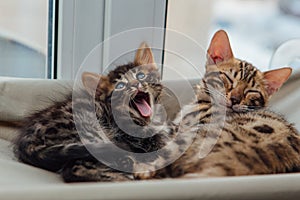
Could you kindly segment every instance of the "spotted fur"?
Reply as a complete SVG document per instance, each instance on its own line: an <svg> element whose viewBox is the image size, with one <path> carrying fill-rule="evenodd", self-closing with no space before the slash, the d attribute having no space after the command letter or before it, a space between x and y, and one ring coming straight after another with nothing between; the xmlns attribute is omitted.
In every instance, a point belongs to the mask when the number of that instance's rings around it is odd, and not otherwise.
<svg viewBox="0 0 300 200"><path fill-rule="evenodd" d="M151 136L149 131L146 127L152 120L153 114L143 117L133 105L139 93L146 96L148 105L153 106L155 102L159 101L163 88L160 82L160 78L158 70L154 63L153 56L151 50L147 45L143 43L136 53L134 62L125 65L119 66L107 75L99 75L85 72L82 77L84 89L75 92L64 101L54 103L54 105L33 114L25 119L21 128L19 136L16 138L14 148L16 157L21 161L28 164L51 171L60 173L66 182L83 181L117 181L132 180L132 175L127 173L115 170L103 164L93 157L86 148L87 146L97 148L102 145L103 149L102 154L107 153L113 156L108 148L103 146L108 140L125 150L135 152L146 152L155 150L161 146L160 142L159 135ZM126 166L130 169L132 165L129 160L123 159L113 163L124 166L124 162L127 162ZM135 136L127 134L123 129L118 126L125 125L130 132L135 134ZM120 123L116 123L116 115ZM83 139L86 144L83 144Z"/></svg>
<svg viewBox="0 0 300 200"><path fill-rule="evenodd" d="M249 63L234 58L231 49L227 35L224 31L218 31L213 38L208 51L208 59L205 76L198 85L196 91L197 96L196 101L184 107L173 122L163 130L168 134L169 138L173 139L173 143L165 148L164 153L153 162L145 163L135 163L135 167L139 172L135 173L135 178L142 179L168 177L195 177L230 176L294 172L300 170L300 137L296 129L280 115L266 108L267 102L272 95L287 79L291 72L290 67L263 73ZM175 161L166 167L160 168L171 159Z"/></svg>

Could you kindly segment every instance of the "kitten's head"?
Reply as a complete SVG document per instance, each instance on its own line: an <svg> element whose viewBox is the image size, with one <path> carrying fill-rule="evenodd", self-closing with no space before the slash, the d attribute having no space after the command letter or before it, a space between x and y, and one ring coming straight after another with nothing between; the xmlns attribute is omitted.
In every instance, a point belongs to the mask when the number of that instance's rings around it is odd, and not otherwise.
<svg viewBox="0 0 300 200"><path fill-rule="evenodd" d="M149 123L153 114L153 106L160 94L162 89L160 82L160 76L151 50L146 43L142 43L136 53L135 58L133 63L131 63L117 67L106 75L101 75L85 72L82 76L82 82L86 89L91 95L95 95L95 99L104 103L110 111L114 110L116 115L123 115L121 116L113 116L116 117L131 117L136 124L141 125L145 125Z"/></svg>
<svg viewBox="0 0 300 200"><path fill-rule="evenodd" d="M284 68L263 72L262 72L252 65L244 61L234 58L228 37L225 31L221 30L216 32L211 41L207 54L206 74L204 79L206 83L222 92L226 98L226 106L237 112L241 112L266 106L269 99L282 85L289 77L291 73L291 68Z"/></svg>

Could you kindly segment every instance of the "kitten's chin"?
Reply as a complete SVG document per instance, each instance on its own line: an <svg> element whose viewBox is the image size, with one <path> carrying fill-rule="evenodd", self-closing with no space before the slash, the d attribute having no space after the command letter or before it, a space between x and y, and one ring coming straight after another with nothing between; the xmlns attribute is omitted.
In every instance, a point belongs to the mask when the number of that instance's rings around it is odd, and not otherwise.
<svg viewBox="0 0 300 200"><path fill-rule="evenodd" d="M246 106L242 105L234 105L230 107L234 112L246 112L247 110Z"/></svg>
<svg viewBox="0 0 300 200"><path fill-rule="evenodd" d="M228 108L226 109L233 110L231 111L239 113L246 112L254 109L252 109L252 108L246 105L238 104L232 104L232 102L231 101L226 101L224 104L220 104L226 107Z"/></svg>
<svg viewBox="0 0 300 200"><path fill-rule="evenodd" d="M243 112L247 112L259 109L261 107L256 106L252 106L244 105L236 104L238 105L234 105L230 108L235 112L241 112L239 113Z"/></svg>

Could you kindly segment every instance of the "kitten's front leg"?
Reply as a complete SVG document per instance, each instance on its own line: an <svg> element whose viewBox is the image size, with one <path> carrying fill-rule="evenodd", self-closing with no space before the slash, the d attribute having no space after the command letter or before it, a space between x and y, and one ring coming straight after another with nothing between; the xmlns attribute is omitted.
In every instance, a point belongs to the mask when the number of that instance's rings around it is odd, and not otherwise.
<svg viewBox="0 0 300 200"><path fill-rule="evenodd" d="M96 159L91 157L90 158L80 159L69 161L64 167L61 172L62 178L63 178L65 182L97 182L102 181L100 182L129 181L134 180L132 174L120 171L117 170L103 164Z"/></svg>
<svg viewBox="0 0 300 200"><path fill-rule="evenodd" d="M160 125L152 124L143 130L152 137L146 138L145 138L144 142L143 147L146 151L145 155L141 154L133 158L134 162L133 167L133 172L135 179L150 179L156 177L157 173L157 170L166 163L166 159L164 158L163 158L162 154L167 154L166 150L161 149L171 140L171 130L166 124ZM157 152L159 151L160 153Z"/></svg>
<svg viewBox="0 0 300 200"><path fill-rule="evenodd" d="M151 148L147 148L151 154L152 158L148 157L145 157L145 159L137 158L133 158L134 162L133 168L134 170L134 175L135 179L146 179L157 178L170 177L171 175L168 170L167 165L169 164L182 154L183 149L185 149L186 144L190 140L192 136L187 137L186 134L178 133L178 125L171 123L165 123L159 126L153 124L147 127L148 130L152 135L156 133L153 137L155 142L150 143ZM149 156L149 154L145 155ZM177 133L177 135L174 134Z"/></svg>

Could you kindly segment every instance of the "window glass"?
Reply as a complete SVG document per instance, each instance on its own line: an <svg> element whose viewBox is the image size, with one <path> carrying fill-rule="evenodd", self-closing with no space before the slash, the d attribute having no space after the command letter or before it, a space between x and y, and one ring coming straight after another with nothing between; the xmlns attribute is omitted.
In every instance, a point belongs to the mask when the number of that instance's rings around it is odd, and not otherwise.
<svg viewBox="0 0 300 200"><path fill-rule="evenodd" d="M289 65L300 71L300 54L298 49L300 37L300 0L200 0L190 0L188 1L168 1L167 20L167 28L178 31L189 37L199 44L197 49L193 47L192 40L180 40L167 32L165 44L166 49L183 49L179 56L165 50L164 59L164 64L170 66L171 71L165 67L164 74L165 79L199 78L203 75L206 58L206 50L213 35L218 29L223 29L228 33L234 56L252 63L262 70L272 69L277 67ZM278 62L272 62L275 58L274 54L282 44L288 50L276 57L282 62L288 59L292 59L287 62L279 65ZM171 73L174 68L181 77ZM287 41L298 38L293 43L286 44ZM180 56L185 56L189 62L185 62Z"/></svg>
<svg viewBox="0 0 300 200"><path fill-rule="evenodd" d="M41 78L45 78L47 46L47 35L48 27L47 23L48 13L48 0L0 0L0 76L20 77Z"/></svg>
<svg viewBox="0 0 300 200"><path fill-rule="evenodd" d="M274 67L269 65L273 54L280 45L291 39L300 38L300 0L294 0L229 0L225 1L221 0L214 0L212 16L213 20L212 28L210 34L211 35L218 29L225 29L229 35L234 53L236 57L246 60L252 63L263 70ZM290 48L288 54L292 54L296 49ZM292 63L298 65L294 67L299 69L300 66L298 61Z"/></svg>

